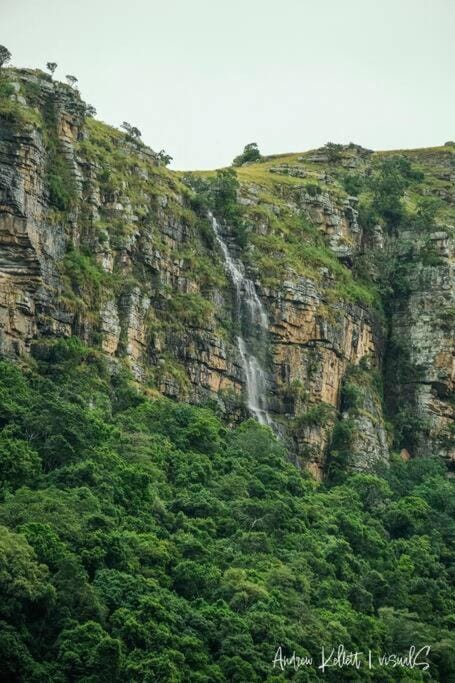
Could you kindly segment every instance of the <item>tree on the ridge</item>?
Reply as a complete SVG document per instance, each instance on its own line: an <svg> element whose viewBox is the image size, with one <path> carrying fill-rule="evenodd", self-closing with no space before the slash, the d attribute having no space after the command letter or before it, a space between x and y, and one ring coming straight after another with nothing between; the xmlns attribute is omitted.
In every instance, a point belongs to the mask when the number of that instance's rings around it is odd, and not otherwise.
<svg viewBox="0 0 455 683"><path fill-rule="evenodd" d="M46 67L50 72L52 76L53 75L58 65L54 62L47 62Z"/></svg>
<svg viewBox="0 0 455 683"><path fill-rule="evenodd" d="M124 121L120 127L121 128L125 131L128 136L129 137L134 139L132 140L139 140L142 134L140 130L136 126L132 126L128 121Z"/></svg>
<svg viewBox="0 0 455 683"><path fill-rule="evenodd" d="M66 75L66 79L69 85L72 87L78 82L78 80L75 76L68 74Z"/></svg>
<svg viewBox="0 0 455 683"><path fill-rule="evenodd" d="M0 44L0 68L7 64L11 59L11 54L9 50L4 46Z"/></svg>
<svg viewBox="0 0 455 683"><path fill-rule="evenodd" d="M163 148L158 154L158 159L161 165L167 166L173 159L173 157L167 153Z"/></svg>
<svg viewBox="0 0 455 683"><path fill-rule="evenodd" d="M248 144L245 146L242 154L234 158L233 163L234 166L240 166L246 163L261 160L261 155L257 143L253 142Z"/></svg>

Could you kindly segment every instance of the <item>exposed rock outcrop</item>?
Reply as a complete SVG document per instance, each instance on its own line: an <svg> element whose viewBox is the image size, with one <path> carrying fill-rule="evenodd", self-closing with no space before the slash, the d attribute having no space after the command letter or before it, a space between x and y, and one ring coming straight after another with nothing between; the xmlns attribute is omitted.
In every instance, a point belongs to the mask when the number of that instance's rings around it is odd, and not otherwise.
<svg viewBox="0 0 455 683"><path fill-rule="evenodd" d="M400 355L400 364L405 359L405 371L395 377L398 383L390 387L390 401L393 409L407 411L423 428L404 444L412 455L441 457L455 463L454 412L455 362L455 278L454 237L445 230L428 233L416 243L415 236L405 232L400 236L406 245L411 243L419 256L407 276L408 291L402 301L397 301L393 307L391 319L391 350L396 352L389 360L390 369L393 373L397 363L396 354Z"/></svg>

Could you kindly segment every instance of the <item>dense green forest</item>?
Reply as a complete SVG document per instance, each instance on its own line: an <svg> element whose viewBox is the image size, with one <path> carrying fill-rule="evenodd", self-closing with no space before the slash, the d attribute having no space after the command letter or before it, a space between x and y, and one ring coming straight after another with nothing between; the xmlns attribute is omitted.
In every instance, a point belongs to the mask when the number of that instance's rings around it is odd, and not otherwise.
<svg viewBox="0 0 455 683"><path fill-rule="evenodd" d="M290 463L287 452L270 431L250 419L231 431L211 408L171 402L137 387L122 366L109 365L101 355L75 339L37 344L25 367L2 361L0 371L1 438L0 573L0 678L3 682L124 681L206 683L271 681L454 681L455 641L450 632L455 612L450 580L455 568L453 502L442 464L435 460L398 461L377 474L337 474L336 480L318 484ZM318 670L322 645L328 650L341 644L349 651L373 651L373 669L348 667ZM404 652L430 644L430 670L378 666L378 654ZM281 668L272 664L279 645L287 655L313 658L313 665Z"/></svg>

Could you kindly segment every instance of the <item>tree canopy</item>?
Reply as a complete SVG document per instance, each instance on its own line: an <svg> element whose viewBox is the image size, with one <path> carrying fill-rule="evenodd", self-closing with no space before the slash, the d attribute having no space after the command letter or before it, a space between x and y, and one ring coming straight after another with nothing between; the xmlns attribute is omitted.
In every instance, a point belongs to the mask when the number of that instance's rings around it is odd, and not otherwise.
<svg viewBox="0 0 455 683"><path fill-rule="evenodd" d="M269 430L250 420L229 430L212 410L162 399L151 400L135 388L123 366L110 370L100 354L74 339L36 345L34 368L22 370L8 362L0 362L0 492L0 679L6 681L158 681L177 682L322 680L316 668L321 645L382 653L431 643L429 676L417 670L374 668L366 680L364 671L327 670L323 680L446 681L453 675L455 644L450 631L455 605L449 582L453 566L454 500L441 464L434 460L396 461L385 471L339 477L336 485L318 484L289 462L287 451ZM315 664L299 670L273 670L272 661L279 644L286 652L314 658Z"/></svg>
<svg viewBox="0 0 455 683"><path fill-rule="evenodd" d="M0 46L0 68L4 66L10 62L12 56L10 52L5 46L1 45Z"/></svg>
<svg viewBox="0 0 455 683"><path fill-rule="evenodd" d="M248 144L244 147L243 153L233 159L233 166L240 166L248 162L252 162L260 160L262 158L258 147L257 143L253 142Z"/></svg>

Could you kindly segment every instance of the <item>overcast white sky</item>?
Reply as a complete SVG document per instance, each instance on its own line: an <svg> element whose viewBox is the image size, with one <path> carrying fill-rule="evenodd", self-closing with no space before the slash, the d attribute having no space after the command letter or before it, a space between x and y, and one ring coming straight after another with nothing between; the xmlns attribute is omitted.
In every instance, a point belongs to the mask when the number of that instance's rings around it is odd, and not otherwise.
<svg viewBox="0 0 455 683"><path fill-rule="evenodd" d="M0 0L0 43L10 48L15 66L43 67L48 60L58 62L57 78L69 73L77 76L83 98L97 108L99 118L117 126L125 119L141 129L144 141L156 150L164 148L174 157L173 167L181 169L211 168L227 165L247 142L256 141L263 153L301 151L327 143L353 141L375 150L436 145L455 138L454 121L455 87L454 70L455 0L121 0Z"/></svg>

